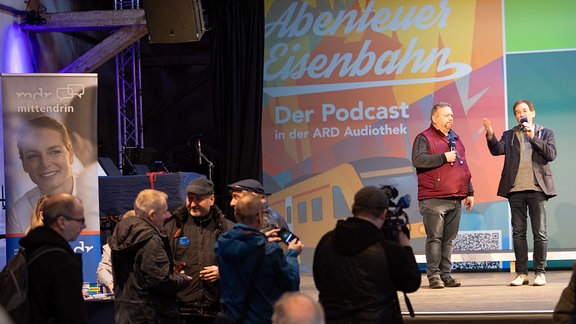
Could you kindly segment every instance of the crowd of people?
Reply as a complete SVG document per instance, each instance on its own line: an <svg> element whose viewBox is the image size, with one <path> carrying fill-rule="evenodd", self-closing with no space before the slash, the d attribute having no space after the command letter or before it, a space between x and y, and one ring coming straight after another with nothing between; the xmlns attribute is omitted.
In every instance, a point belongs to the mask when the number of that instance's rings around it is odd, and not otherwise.
<svg viewBox="0 0 576 324"><path fill-rule="evenodd" d="M198 177L187 184L185 204L172 211L168 210L167 195L160 190L144 189L135 197L133 210L127 211L103 247L102 259L97 271L98 282L114 294L116 323L336 323L368 322L373 323L403 323L397 292L411 293L421 286L421 274L410 244L409 236L398 227L397 241L387 239L382 229L390 206L389 198L381 187L367 186L356 192L351 207L351 217L339 220L318 242L313 257L313 277L318 293L318 302L300 292L300 272L298 258L304 246L298 237L284 244L277 232L288 227L287 221L268 205L267 196L261 183L253 179L245 179L229 185L234 218L227 218L215 203L214 183L205 177ZM426 233L425 251L428 288L460 287L462 283L452 276L452 243L458 233L463 206L468 212L474 207L474 191L463 140L453 131L454 115L450 103L440 102L431 107L430 126L415 137L412 153L412 162L417 174L419 207ZM534 240L534 286L545 285L547 240L546 229L546 201L556 195L549 163L557 157L553 131L534 122L535 110L531 102L519 99L512 108L519 124L504 132L500 140L496 136L489 120L485 118L483 124L490 154L506 156L497 194L508 199L512 216L513 243L517 268L516 275L509 285L520 286L529 284L526 234L528 217L531 221ZM86 225L82 200L67 189L60 193L39 190L34 197L37 202L35 208L27 204L31 222L19 245L31 252L48 245L62 248L42 256L30 269L30 303L34 323L83 323L87 321L82 294L82 265L80 256L67 243L75 240ZM563 305L574 305L574 293L569 286L561 301ZM30 153L21 153L31 175L35 156ZM57 152L65 160L71 159L71 150L65 145ZM73 178L66 177L68 186L72 185ZM54 131L55 139L63 135Z"/></svg>
<svg viewBox="0 0 576 324"><path fill-rule="evenodd" d="M304 246L298 237L284 244L278 232L286 222L268 205L262 185L256 180L248 179L229 185L235 221L226 218L214 202L214 184L208 179L200 177L191 181L186 188L186 203L172 212L168 211L167 195L160 190L143 189L134 200L134 209L126 212L103 247L103 255L97 271L98 281L114 294L114 314L116 323L220 323L224 317L244 323L322 323L361 318L380 320L391 319L401 323L401 314L395 297L397 291L413 292L420 287L420 274L407 237L402 235L399 242L387 241L380 229L389 203L385 192L376 187L365 187L357 193L352 207L353 218L339 222L333 231L343 244L322 243L322 253L314 260L317 284L320 293L318 301L300 292L300 272L298 260ZM53 251L42 257L30 270L32 322L87 323L87 318L82 291L82 266L80 254L73 252L68 242L74 241L86 226L82 200L66 192L43 197L38 217L41 221L19 243L31 252L45 245L64 247L63 251ZM369 306L360 302L351 304L338 299L348 291L336 291L327 283L337 277L341 282L350 281L341 288L354 287L353 267L366 261L374 264L374 270L362 277L367 286L355 287L351 300L369 299ZM346 259L339 268L328 267L329 258L335 258L338 253L345 253ZM364 240L342 250L348 240L352 242L364 230L371 234ZM366 295L364 290L369 287L377 288ZM53 283L66 289L51 289Z"/></svg>

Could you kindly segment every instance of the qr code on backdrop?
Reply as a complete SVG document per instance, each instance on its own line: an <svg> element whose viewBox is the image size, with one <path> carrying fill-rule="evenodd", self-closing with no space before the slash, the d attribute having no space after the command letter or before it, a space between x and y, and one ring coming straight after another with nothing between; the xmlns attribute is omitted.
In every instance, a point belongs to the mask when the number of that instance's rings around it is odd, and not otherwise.
<svg viewBox="0 0 576 324"><path fill-rule="evenodd" d="M453 242L453 253L459 253L483 251L490 251L501 250L502 246L502 238L501 231L496 230L492 231L460 231L457 237ZM502 269L502 262L498 261L475 261L471 262L453 262L453 270L467 271L484 270L498 270Z"/></svg>

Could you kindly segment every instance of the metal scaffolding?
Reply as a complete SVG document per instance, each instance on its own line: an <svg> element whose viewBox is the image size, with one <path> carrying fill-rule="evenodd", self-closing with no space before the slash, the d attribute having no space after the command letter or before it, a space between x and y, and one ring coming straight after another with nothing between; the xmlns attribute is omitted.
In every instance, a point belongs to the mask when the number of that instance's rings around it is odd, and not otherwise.
<svg viewBox="0 0 576 324"><path fill-rule="evenodd" d="M135 171L126 150L133 149L137 151L144 148L142 106L141 68L140 59L140 41L136 41L120 53L116 55L116 77L117 93L118 115L118 162L120 170L125 174ZM114 10L133 9L140 9L140 1L136 0L114 0Z"/></svg>

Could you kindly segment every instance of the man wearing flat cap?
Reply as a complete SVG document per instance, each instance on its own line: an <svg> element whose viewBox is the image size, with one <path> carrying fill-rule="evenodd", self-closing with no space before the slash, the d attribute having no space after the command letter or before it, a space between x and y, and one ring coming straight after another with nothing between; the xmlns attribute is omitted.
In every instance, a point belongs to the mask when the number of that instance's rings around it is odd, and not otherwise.
<svg viewBox="0 0 576 324"><path fill-rule="evenodd" d="M313 275L315 284L319 292L319 300L324 309L327 323L333 322L346 323L402 323L402 317L397 298L397 291L414 292L420 287L421 275L407 236L400 230L397 243L386 239L381 228L384 223L389 202L385 192L379 188L372 186L361 188L355 195L352 210L353 217L338 221L334 230L327 233L321 238L315 250L313 264Z"/></svg>
<svg viewBox="0 0 576 324"><path fill-rule="evenodd" d="M234 226L233 222L227 219L219 208L215 205L214 186L211 180L204 177L199 177L191 181L186 188L186 203L174 211L171 219L165 224L164 228L168 236L169 243L179 271L181 266L184 272L193 279L191 285L178 293L178 297L182 323L212 323L220 307L219 271L214 252L214 246L221 234Z"/></svg>
<svg viewBox="0 0 576 324"><path fill-rule="evenodd" d="M262 233L266 233L272 230L279 229L289 229L288 225L284 218L268 205L267 197L264 189L261 183L254 179L244 179L229 185L228 184L232 198L230 204L231 207L235 207L240 198L248 194L260 196L262 202L265 208L264 213L264 223L260 230Z"/></svg>

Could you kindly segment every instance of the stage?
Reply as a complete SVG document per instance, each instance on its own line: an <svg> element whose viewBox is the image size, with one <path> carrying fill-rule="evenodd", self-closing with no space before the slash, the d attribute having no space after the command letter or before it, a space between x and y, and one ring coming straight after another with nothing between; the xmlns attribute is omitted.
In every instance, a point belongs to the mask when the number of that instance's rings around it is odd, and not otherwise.
<svg viewBox="0 0 576 324"><path fill-rule="evenodd" d="M463 286L456 288L430 289L425 274L422 275L422 284L419 290L414 293L408 294L416 315L413 319L409 317L403 296L399 294L400 301L405 323L423 322L430 323L551 323L553 310L563 289L567 286L572 272L568 270L553 270L546 273L547 285L543 286L526 286L512 287L507 284L514 278L514 274L507 272L456 273L452 276L461 280ZM318 294L310 272L301 272L301 291L317 299ZM531 283L535 274L531 272L529 278Z"/></svg>
<svg viewBox="0 0 576 324"><path fill-rule="evenodd" d="M422 275L422 284L418 292L408 294L416 315L411 319L404 302L403 294L398 294L405 323L431 323L435 324L448 323L484 324L491 323L531 323L551 323L553 310L563 290L568 284L571 274L571 270L554 270L547 273L547 285L538 287L534 286L527 286L511 287L507 284L513 279L514 275L508 272L460 273L456 273L452 276L461 280L463 286L456 288L430 289L425 274ZM89 323L99 324L106 323L113 323L113 303L109 300L89 300L87 304L90 317ZM313 281L312 273L302 271L300 288L302 292L317 300L318 294ZM529 279L533 280L532 272Z"/></svg>

